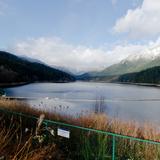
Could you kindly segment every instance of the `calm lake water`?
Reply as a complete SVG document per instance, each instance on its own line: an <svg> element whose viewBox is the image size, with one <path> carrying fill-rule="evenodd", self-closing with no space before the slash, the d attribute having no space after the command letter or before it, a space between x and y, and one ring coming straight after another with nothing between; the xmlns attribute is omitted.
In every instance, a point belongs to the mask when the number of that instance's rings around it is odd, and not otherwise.
<svg viewBox="0 0 160 160"><path fill-rule="evenodd" d="M117 117L124 120L134 120L142 122L147 121L154 123L158 123L159 125L160 119L160 88L129 85L116 84L106 83L79 82L72 83L35 83L23 86L15 87L6 89L6 95L16 97L26 97L28 98L27 102L32 105L32 107L50 111L51 112L60 112L63 114L67 114L76 115L82 113L87 113L95 110L95 105L99 106L102 102L104 112L113 117Z"/></svg>

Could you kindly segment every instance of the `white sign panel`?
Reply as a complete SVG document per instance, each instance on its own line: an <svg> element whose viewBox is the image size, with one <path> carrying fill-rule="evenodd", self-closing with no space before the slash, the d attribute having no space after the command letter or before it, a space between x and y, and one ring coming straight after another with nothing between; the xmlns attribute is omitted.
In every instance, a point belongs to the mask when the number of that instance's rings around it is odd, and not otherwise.
<svg viewBox="0 0 160 160"><path fill-rule="evenodd" d="M66 130L58 128L58 136L65 137L66 138L70 138L70 132Z"/></svg>

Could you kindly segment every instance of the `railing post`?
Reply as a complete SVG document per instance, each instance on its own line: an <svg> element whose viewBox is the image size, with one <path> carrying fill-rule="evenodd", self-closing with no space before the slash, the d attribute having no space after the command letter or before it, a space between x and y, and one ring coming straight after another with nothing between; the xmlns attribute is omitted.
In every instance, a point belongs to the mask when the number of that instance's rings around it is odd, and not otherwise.
<svg viewBox="0 0 160 160"><path fill-rule="evenodd" d="M114 136L112 136L112 160L115 160L115 154L116 142L116 137Z"/></svg>

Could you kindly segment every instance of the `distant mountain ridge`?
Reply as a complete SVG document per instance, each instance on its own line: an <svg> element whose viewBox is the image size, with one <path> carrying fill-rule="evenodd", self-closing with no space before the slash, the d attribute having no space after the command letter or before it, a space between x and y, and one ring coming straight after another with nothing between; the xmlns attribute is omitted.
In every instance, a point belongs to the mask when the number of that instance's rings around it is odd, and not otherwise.
<svg viewBox="0 0 160 160"><path fill-rule="evenodd" d="M42 64L47 65L47 64L37 59L31 58L27 56L23 55L25 56L19 56L19 58L20 58L27 61L35 63L33 62L38 63Z"/></svg>
<svg viewBox="0 0 160 160"><path fill-rule="evenodd" d="M101 79L103 77L117 76L129 73L137 72L150 68L157 66L160 66L160 46L156 46L158 47L150 48L149 48L140 53L137 53L129 56L125 59L118 63L110 66L103 70L99 72L89 72L82 75L79 77L86 80L87 79L97 79L98 77Z"/></svg>
<svg viewBox="0 0 160 160"><path fill-rule="evenodd" d="M26 59L19 57L7 52L1 51L0 52L0 83L4 83L27 82L44 81L53 82L66 82L75 81L75 77L74 76L54 68L48 66L44 64L37 62L32 62Z"/></svg>

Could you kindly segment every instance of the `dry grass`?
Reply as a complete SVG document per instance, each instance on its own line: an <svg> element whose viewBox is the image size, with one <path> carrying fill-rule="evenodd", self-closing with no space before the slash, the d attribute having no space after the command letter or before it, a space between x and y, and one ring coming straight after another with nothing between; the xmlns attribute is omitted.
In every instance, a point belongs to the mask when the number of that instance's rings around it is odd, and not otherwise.
<svg viewBox="0 0 160 160"><path fill-rule="evenodd" d="M43 159L50 160L48 159L55 160L64 160L64 153L59 150L56 144L52 141L45 143L45 137L43 137L43 128L42 123L39 122L41 121L37 121L37 125L31 121L29 119L30 126L27 126L28 131L26 131L25 119L22 120L21 117L17 117L12 115L8 115L4 113L1 113L0 116L1 116L0 127L1 128L0 135L0 140L1 138L0 145L0 159L5 160L45 160Z"/></svg>
<svg viewBox="0 0 160 160"><path fill-rule="evenodd" d="M142 126L135 122L123 122L118 119L113 119L109 118L106 114L101 114L103 113L97 114L93 113L86 115L80 115L77 117L71 117L63 115L45 112L32 108L27 104L14 100L0 99L0 109L7 109L13 111L20 112L39 117L40 115L44 114L46 119L55 120L86 127L112 132L130 136L157 141L160 141L160 134L156 127L148 123L147 123ZM64 158L65 153L54 143L43 146L39 145L38 148L34 148L32 144L34 137L42 134L38 132L41 128L42 124L38 123L40 125L31 126L30 130L32 130L28 136L24 136L21 130L23 128L24 130L25 125L23 122L22 124L20 120L15 127L15 121L11 117L10 121L10 125L6 125L4 121L1 125L0 140L1 138L0 145L0 151L3 151L3 154L7 154L4 151L6 147L10 146L13 142L13 137L18 137L16 143L17 145L14 146L14 153L9 153L12 155L9 160L42 160L46 158L43 157L48 157L47 159L54 159L54 157L58 160L68 159ZM146 160L152 160L153 158L159 160L159 147L153 145L149 145L137 142L121 139L119 139L117 145L117 155L122 156L121 158L124 158L124 154L131 158L134 157L134 159L139 160L143 159ZM77 143L81 143L79 139L78 140L76 136L75 140ZM97 137L98 139L103 138L103 142L105 137ZM1 115L1 123L4 118ZM88 144L88 138L84 140ZM67 147L67 154L69 152ZM58 154L60 157L56 158ZM96 137L94 136L94 142ZM88 136L90 137L90 133Z"/></svg>
<svg viewBox="0 0 160 160"><path fill-rule="evenodd" d="M45 116L45 119L54 120L65 122L90 128L92 128L107 131L125 135L146 139L152 140L160 142L160 133L158 129L157 130L158 126L154 126L153 124L148 123L144 123L143 126L138 123L134 121L129 121L125 122L118 119L113 118L115 119L110 118L105 114L101 113L97 114L96 113L92 113L85 115L80 115L76 117L72 117L67 115L63 115L56 113L52 113L46 112L33 108L30 107L27 103L16 101L17 100L0 99L0 108L5 109L7 109L13 111L25 113L31 115L38 117L42 114L46 115Z"/></svg>

